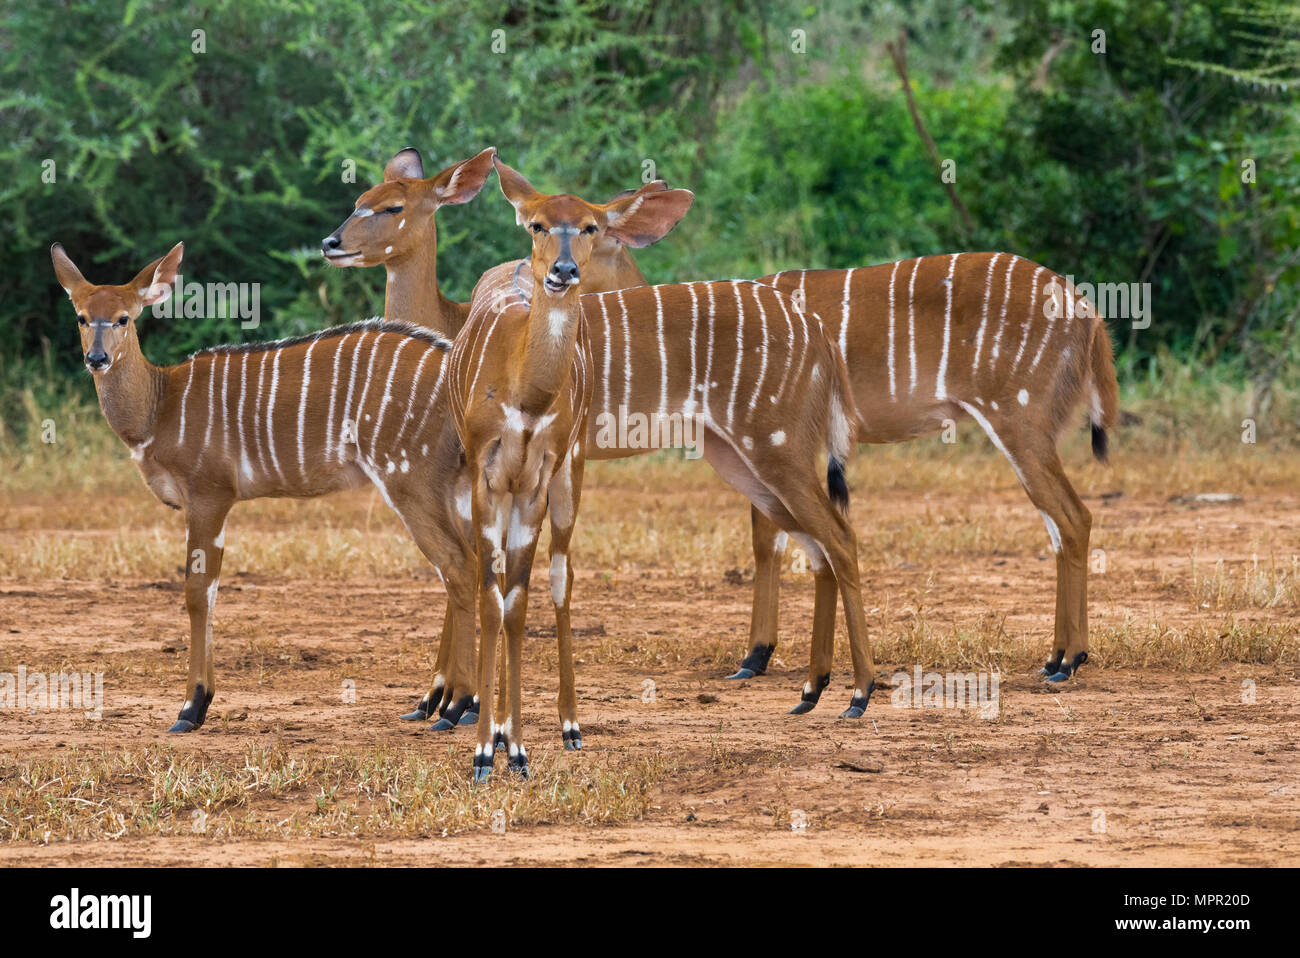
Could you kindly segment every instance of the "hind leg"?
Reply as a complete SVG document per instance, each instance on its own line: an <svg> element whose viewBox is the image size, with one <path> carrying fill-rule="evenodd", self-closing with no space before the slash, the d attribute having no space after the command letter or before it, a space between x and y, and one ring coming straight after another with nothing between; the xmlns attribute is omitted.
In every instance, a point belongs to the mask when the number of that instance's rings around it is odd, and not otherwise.
<svg viewBox="0 0 1300 958"><path fill-rule="evenodd" d="M788 536L756 507L751 504L752 541L755 564L754 587L751 626L750 650L737 671L726 678L735 680L752 678L764 673L777 643L780 573Z"/></svg>
<svg viewBox="0 0 1300 958"><path fill-rule="evenodd" d="M550 590L555 613L560 684L558 706L563 745L566 750L580 750L583 745L576 704L576 684L573 660L570 602L574 576L570 555L570 546L580 502L585 460L569 454L557 469L549 484L548 497L551 526L550 561Z"/></svg>

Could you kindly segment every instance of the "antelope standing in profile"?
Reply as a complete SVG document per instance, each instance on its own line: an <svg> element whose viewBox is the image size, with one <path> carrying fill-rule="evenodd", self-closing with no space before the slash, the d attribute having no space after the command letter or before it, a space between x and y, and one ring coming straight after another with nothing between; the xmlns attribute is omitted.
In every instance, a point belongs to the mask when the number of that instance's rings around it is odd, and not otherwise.
<svg viewBox="0 0 1300 958"><path fill-rule="evenodd" d="M425 178L422 158L415 148L402 149L385 165L383 182L363 192L355 202L353 213L322 242L322 255L331 265L343 267L384 265L386 272L385 317L423 325L451 339L461 330L471 305L454 302L443 295L437 281L437 248L436 211L443 206L467 202L479 193L491 169L495 148L490 147L473 157L451 165L433 177ZM584 290L601 291L645 284L645 279L623 244L603 235L596 239L584 276ZM445 684L445 671L452 644L450 606L444 620L431 688L402 719L410 721L427 720L450 703ZM511 261L487 271L478 283L486 288L522 288L521 261ZM636 190L623 191L616 199L667 189L663 181L653 181ZM580 749L581 739L576 722L564 731L565 748ZM473 709L460 718L465 725L478 719ZM433 727L441 731L450 727L444 716Z"/></svg>
<svg viewBox="0 0 1300 958"><path fill-rule="evenodd" d="M1088 657L1087 569L1091 516L1062 469L1055 443L1080 400L1089 401L1093 454L1105 463L1108 433L1118 415L1118 388L1105 321L1066 279L1028 260L1007 253L955 253L849 270L788 271L762 278L820 316L844 358L858 411L857 440L869 443L899 442L940 430L945 420L966 416L975 420L1009 462L1025 491L1042 516L1057 563L1054 651L1041 673L1055 683L1069 678ZM755 603L752 649L734 678L762 673L775 646L780 561L785 545L778 529L754 511ZM813 615L834 615L818 608Z"/></svg>
<svg viewBox="0 0 1300 958"><path fill-rule="evenodd" d="M376 319L277 342L207 349L174 366L154 366L142 355L134 323L143 309L168 297L184 252L181 243L122 286L91 285L57 243L50 249L56 276L72 302L79 324L85 365L93 374L100 404L112 429L126 443L150 490L167 505L184 511L187 526L185 599L191 630L187 694L172 732L187 732L202 726L214 693L213 614L224 552L226 517L234 502L263 497L312 497L373 482L445 582L455 627L473 636L475 584L468 524L468 487L461 447L448 415L445 382L448 342L429 329ZM469 642L454 643L444 672L451 701L445 715L452 724L469 709L473 696L472 651L454 654Z"/></svg>

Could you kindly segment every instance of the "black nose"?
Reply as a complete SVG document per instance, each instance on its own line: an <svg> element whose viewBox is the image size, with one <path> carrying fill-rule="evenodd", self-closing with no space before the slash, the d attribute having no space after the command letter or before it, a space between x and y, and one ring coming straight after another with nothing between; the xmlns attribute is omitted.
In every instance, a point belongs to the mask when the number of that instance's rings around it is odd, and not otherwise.
<svg viewBox="0 0 1300 958"><path fill-rule="evenodd" d="M575 263L571 260L564 260L555 262L550 271L557 280L567 283L577 282L579 278L579 270Z"/></svg>
<svg viewBox="0 0 1300 958"><path fill-rule="evenodd" d="M322 241L322 248L324 252L327 252L338 249L341 244L341 240L337 234L331 234Z"/></svg>
<svg viewBox="0 0 1300 958"><path fill-rule="evenodd" d="M108 356L101 351L96 353L91 353L86 355L86 363L93 369L97 369L101 368L108 363Z"/></svg>

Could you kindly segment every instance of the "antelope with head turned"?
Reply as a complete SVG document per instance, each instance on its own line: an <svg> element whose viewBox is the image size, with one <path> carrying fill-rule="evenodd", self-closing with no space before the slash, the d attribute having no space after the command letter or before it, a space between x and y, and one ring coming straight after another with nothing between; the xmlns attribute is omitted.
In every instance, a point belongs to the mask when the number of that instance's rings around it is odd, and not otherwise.
<svg viewBox="0 0 1300 958"><path fill-rule="evenodd" d="M168 297L184 252L181 243L122 286L93 285L86 280L58 243L50 249L56 276L72 302L80 326L84 363L93 375L101 407L112 429L127 445L149 488L167 505L184 511L187 526L185 599L191 627L188 682L184 704L171 731L186 732L202 726L214 694L213 615L225 547L225 520L234 502L263 497L309 498L370 483L376 486L444 580L453 627L473 636L475 587L467 508L462 516L456 503L467 503L468 487L461 447L447 410L446 367L448 340L422 327L381 320L352 324L293 339L203 350L174 366L154 366L141 353L135 323L143 309ZM472 648L468 654L450 656L444 671L450 703L445 718L453 723L469 710L473 699Z"/></svg>
<svg viewBox="0 0 1300 958"><path fill-rule="evenodd" d="M432 178L424 178L422 156L413 147L397 152L384 168L384 182L365 191L354 203L354 212L322 242L322 254L330 264L340 267L385 266L385 316L428 327L452 339L464 325L470 306L449 300L438 287L436 211L443 206L467 202L478 194L490 170L495 148L489 148L469 159L453 164ZM585 291L611 290L646 283L623 243L599 235L584 274ZM416 722L444 712L450 701L444 678L452 643L449 608L439 642L432 687L402 719ZM476 285L487 288L521 283L521 261L508 261L486 272ZM668 187L661 181L653 181L635 190L627 190L615 197L618 201L641 192L660 192ZM576 724L563 736L567 749L582 747ZM450 726L444 715L432 727L443 731ZM463 724L478 720L476 710L462 716Z"/></svg>

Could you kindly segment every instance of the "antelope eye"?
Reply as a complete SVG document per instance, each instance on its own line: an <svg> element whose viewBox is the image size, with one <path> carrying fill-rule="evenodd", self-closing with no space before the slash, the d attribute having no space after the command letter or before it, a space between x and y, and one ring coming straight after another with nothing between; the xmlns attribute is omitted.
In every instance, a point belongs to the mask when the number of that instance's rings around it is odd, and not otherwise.
<svg viewBox="0 0 1300 958"><path fill-rule="evenodd" d="M585 235L593 235L598 231L598 227L594 224L590 224L581 231Z"/></svg>
<svg viewBox="0 0 1300 958"><path fill-rule="evenodd" d="M398 205L387 208L381 212L387 214L393 214L402 212L404 206Z"/></svg>
<svg viewBox="0 0 1300 958"><path fill-rule="evenodd" d="M545 228L539 223L535 222L530 225L530 228L534 234L540 234L544 232Z"/></svg>
<svg viewBox="0 0 1300 958"><path fill-rule="evenodd" d="M129 317L127 315L123 315L116 321L115 325L121 327L126 325Z"/></svg>
<svg viewBox="0 0 1300 958"><path fill-rule="evenodd" d="M87 326L87 320L84 315L78 315L78 322L80 326Z"/></svg>

